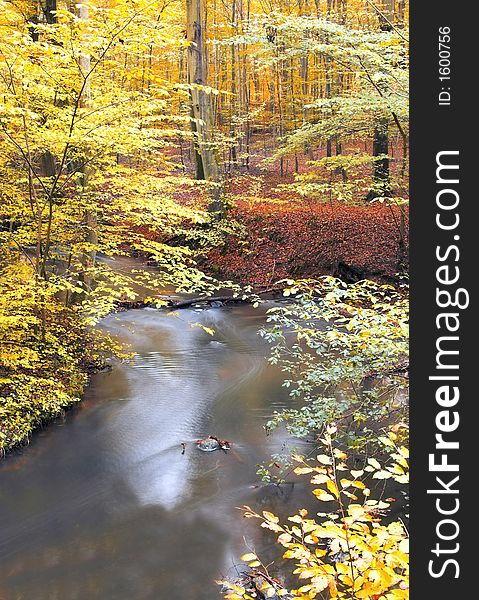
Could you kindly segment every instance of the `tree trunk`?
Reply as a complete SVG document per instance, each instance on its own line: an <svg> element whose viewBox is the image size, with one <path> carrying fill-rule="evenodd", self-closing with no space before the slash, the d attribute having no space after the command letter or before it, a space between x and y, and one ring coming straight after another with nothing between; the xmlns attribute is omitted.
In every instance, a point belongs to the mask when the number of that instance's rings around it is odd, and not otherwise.
<svg viewBox="0 0 479 600"><path fill-rule="evenodd" d="M381 31L391 31L393 27L395 18L395 0L383 0L381 8L381 14L378 15L380 24Z"/></svg>
<svg viewBox="0 0 479 600"><path fill-rule="evenodd" d="M211 201L209 207L209 211L221 216L224 210L222 199L222 184L214 145L212 131L214 122L211 95L201 88L207 85L207 59L205 39L205 26L206 22L204 0L186 0L187 14L187 32L188 50L187 54L188 68L188 81L190 88L192 127L194 134L194 152L196 164L196 179L204 179L212 184Z"/></svg>
<svg viewBox="0 0 479 600"><path fill-rule="evenodd" d="M385 154L385 157L375 160L374 167L374 184L367 197L368 200L374 200L376 197L391 196L390 168L389 157L387 156L389 152L388 119L383 117L379 119L375 128L373 142L373 156L378 157ZM381 14L378 15L380 28L383 31L391 31L393 27L395 0L383 0Z"/></svg>
<svg viewBox="0 0 479 600"><path fill-rule="evenodd" d="M46 0L44 10L43 8L46 21L49 24L54 24L56 21L56 16L55 12L57 9L57 0Z"/></svg>
<svg viewBox="0 0 479 600"><path fill-rule="evenodd" d="M390 167L388 154L389 150L389 141L388 130L389 124L387 118L380 118L375 128L373 143L373 156L377 157L374 163L374 185L372 190L368 194L367 199L372 200L378 197L388 196L391 194Z"/></svg>
<svg viewBox="0 0 479 600"><path fill-rule="evenodd" d="M80 279L83 283L85 291L89 292L92 288L92 269L94 268L96 260L96 247L98 243L97 218L97 213L95 207L88 207L83 214L83 218L84 242L88 245L88 249L83 253L80 259L82 267L82 271ZM90 108L91 100L90 96L91 92L89 79L91 66L90 57L88 53L82 52L79 58L79 67L84 81L78 105L80 109L86 109ZM90 175L88 166L84 164L77 172L78 175L77 182L82 192L84 192L88 184L89 175ZM88 6L82 3L77 4L77 13L79 18L83 20L88 20Z"/></svg>

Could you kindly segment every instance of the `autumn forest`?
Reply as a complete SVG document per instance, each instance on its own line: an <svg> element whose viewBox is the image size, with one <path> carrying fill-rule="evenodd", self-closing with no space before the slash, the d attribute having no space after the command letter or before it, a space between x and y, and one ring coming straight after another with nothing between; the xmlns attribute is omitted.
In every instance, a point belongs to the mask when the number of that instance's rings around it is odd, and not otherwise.
<svg viewBox="0 0 479 600"><path fill-rule="evenodd" d="M408 1L402 0L129 0L0 0L0 519L13 541L0 548L0 599L109 599L196 599L333 598L402 600L408 597L408 138ZM81 540L66 515L55 537L38 527L39 555L20 545L20 522L37 519L76 485L72 499L85 496L88 518L79 513ZM137 497L151 498L134 511L146 530L136 543L127 536L144 529L119 516L123 509L102 497L128 480ZM30 486L37 505L12 499ZM61 575L39 556L60 555ZM181 557L196 548L187 566L175 558L176 543ZM96 557L94 568L81 552L84 543ZM171 588L158 569L184 582ZM197 568L205 552L212 555L208 570ZM192 524L179 526L179 511L186 511ZM110 506L100 526L89 520Z"/></svg>

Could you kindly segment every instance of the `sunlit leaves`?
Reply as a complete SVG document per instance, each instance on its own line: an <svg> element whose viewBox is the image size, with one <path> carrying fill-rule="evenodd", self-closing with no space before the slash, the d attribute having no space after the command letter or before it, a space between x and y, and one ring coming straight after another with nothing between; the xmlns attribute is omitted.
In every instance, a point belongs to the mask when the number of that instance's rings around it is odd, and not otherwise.
<svg viewBox="0 0 479 600"><path fill-rule="evenodd" d="M337 468L342 460L345 465L349 457L334 445L332 440L336 427L329 427L323 441L327 453L318 457L330 456L330 462L307 461L298 456L294 459L299 463L295 471L299 475L313 474L311 480L313 484L322 486L312 491L317 499L325 505L326 512L318 512L319 520L310 517L304 508L283 523L269 512L258 513L249 507L245 507L245 517L259 520L263 526L277 534L277 543L284 548L283 558L294 561L293 574L298 578L298 588L285 592L291 598L320 598L323 591L328 590L330 598L368 598L377 597L406 599L409 584L408 533L400 520L387 523L382 521L390 506L389 502L370 499L365 483L357 478L365 475L365 471L344 468L346 475L338 481ZM271 576L255 553L248 553L241 559L254 566L241 582L252 581L261 574L271 582ZM231 592L238 593L237 582L227 582L220 582ZM372 458L369 464L372 468L387 469L390 463L384 465ZM362 497L352 496L346 488L356 485ZM249 592L245 589L239 598L249 598ZM390 454L401 454L394 444ZM391 439L389 432L386 438Z"/></svg>
<svg viewBox="0 0 479 600"><path fill-rule="evenodd" d="M124 356L117 344L92 331L92 327L120 303L145 300L158 307L165 305L164 288L208 294L219 288L217 282L198 269L196 248L203 248L220 238L220 228L207 228L208 220L201 197L203 189L185 177L170 177L175 165L166 151L189 126L189 118L179 106L187 91L169 82L158 66L168 52L177 53L184 37L174 9L164 15L155 3L119 1L104 4L88 3L89 13L78 14L79 6L59 4L54 23L34 22L39 3L0 1L0 176L3 185L0 194L0 362L1 421L0 450L27 440L34 426L56 415L80 397L87 378L85 374L102 366L107 355ZM137 269L118 269L119 257L133 253L141 260ZM199 200L190 204L178 201L178 192L188 185L195 188Z"/></svg>

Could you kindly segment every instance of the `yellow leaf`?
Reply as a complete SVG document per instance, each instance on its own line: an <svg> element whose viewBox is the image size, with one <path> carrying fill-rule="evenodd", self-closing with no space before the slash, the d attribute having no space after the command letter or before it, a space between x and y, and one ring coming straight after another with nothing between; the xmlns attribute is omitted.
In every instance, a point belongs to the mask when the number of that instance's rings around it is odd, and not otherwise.
<svg viewBox="0 0 479 600"><path fill-rule="evenodd" d="M331 478L327 475L323 474L318 474L314 476L313 476L311 480L311 483L316 484L320 484L325 483Z"/></svg>
<svg viewBox="0 0 479 600"><path fill-rule="evenodd" d="M332 494L337 498L339 497L339 492L336 484L333 480L329 479L327 483L327 487Z"/></svg>
<svg viewBox="0 0 479 600"><path fill-rule="evenodd" d="M289 543L292 539L292 537L291 535L287 533L282 533L278 538L278 542L284 545Z"/></svg>
<svg viewBox="0 0 479 600"><path fill-rule="evenodd" d="M273 523L277 523L279 522L279 518L272 513L268 511L263 511L263 515L266 520L271 522Z"/></svg>
<svg viewBox="0 0 479 600"><path fill-rule="evenodd" d="M377 471L373 474L373 478L376 479L387 479L392 477L392 473L389 472L384 470L380 470L382 471Z"/></svg>
<svg viewBox="0 0 479 600"><path fill-rule="evenodd" d="M358 518L364 516L365 512L365 510L362 505L356 504L350 504L348 507L348 514L354 518Z"/></svg>
<svg viewBox="0 0 479 600"><path fill-rule="evenodd" d="M326 501L331 501L335 499L330 493L329 495L326 491L319 489L313 490L313 494L319 499L317 500L328 502Z"/></svg>
<svg viewBox="0 0 479 600"><path fill-rule="evenodd" d="M248 566L252 568L256 567L261 566L261 562L257 560L251 562L250 563L249 561Z"/></svg>
<svg viewBox="0 0 479 600"><path fill-rule="evenodd" d="M353 484L352 485L357 488L361 489L365 489L366 486L365 485L362 481L355 481L351 483Z"/></svg>
<svg viewBox="0 0 479 600"><path fill-rule="evenodd" d="M248 553L241 556L241 560L246 562L257 559L257 558L256 554L252 553Z"/></svg>
<svg viewBox="0 0 479 600"><path fill-rule="evenodd" d="M294 469L294 473L299 475L311 473L313 470L312 468L308 467L298 467Z"/></svg>
<svg viewBox="0 0 479 600"><path fill-rule="evenodd" d="M364 474L364 470L351 470L351 475L356 479L363 475Z"/></svg>

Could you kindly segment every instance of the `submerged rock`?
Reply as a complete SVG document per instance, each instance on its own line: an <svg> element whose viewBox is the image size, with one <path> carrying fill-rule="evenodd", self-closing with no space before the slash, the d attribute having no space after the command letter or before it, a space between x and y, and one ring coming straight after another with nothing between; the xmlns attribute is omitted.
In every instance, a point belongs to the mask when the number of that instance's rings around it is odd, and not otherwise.
<svg viewBox="0 0 479 600"><path fill-rule="evenodd" d="M225 451L230 449L230 443L225 440L220 440L214 436L210 436L205 439L197 440L197 446L199 450L206 452L211 452L217 450L221 450Z"/></svg>

